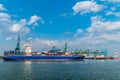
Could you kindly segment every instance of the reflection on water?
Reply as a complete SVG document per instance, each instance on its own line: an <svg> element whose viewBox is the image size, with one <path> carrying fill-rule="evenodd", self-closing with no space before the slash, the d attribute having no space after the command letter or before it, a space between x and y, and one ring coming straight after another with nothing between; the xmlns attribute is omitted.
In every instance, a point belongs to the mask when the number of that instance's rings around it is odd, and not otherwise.
<svg viewBox="0 0 120 80"><path fill-rule="evenodd" d="M0 61L0 80L120 80L120 62L118 59L117 61L111 60L85 60L83 61L63 61L59 62L55 61L49 61L43 62L45 61L39 62L41 61L33 61L15 62L6 62Z"/></svg>
<svg viewBox="0 0 120 80"><path fill-rule="evenodd" d="M23 63L30 65L32 62L33 61L24 61Z"/></svg>
<svg viewBox="0 0 120 80"><path fill-rule="evenodd" d="M24 62L23 68L24 76L25 80L34 80L32 74L32 70L31 63L33 62L29 61L24 61L23 64Z"/></svg>

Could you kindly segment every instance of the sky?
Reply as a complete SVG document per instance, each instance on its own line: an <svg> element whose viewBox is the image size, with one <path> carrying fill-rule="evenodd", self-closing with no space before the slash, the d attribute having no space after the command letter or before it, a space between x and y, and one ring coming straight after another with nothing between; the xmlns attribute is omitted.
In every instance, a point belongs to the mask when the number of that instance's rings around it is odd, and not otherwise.
<svg viewBox="0 0 120 80"><path fill-rule="evenodd" d="M107 49L109 53L109 55L114 55L114 50L116 49L118 54L120 51L120 4L120 0L0 0L0 55L2 55L4 50L14 50L16 46L17 35L21 35L21 49L24 50L24 45L29 44L31 44L32 48L32 51L44 51L49 50L54 46L62 50L64 49L64 45L66 41L68 45L68 51L72 51L76 49L81 49L100 50Z"/></svg>

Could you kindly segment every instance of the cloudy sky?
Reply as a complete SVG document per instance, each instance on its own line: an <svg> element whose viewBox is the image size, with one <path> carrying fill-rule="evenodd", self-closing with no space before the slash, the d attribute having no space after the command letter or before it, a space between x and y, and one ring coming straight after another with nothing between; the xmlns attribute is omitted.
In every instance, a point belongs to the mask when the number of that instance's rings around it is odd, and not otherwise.
<svg viewBox="0 0 120 80"><path fill-rule="evenodd" d="M55 46L60 49L63 49L64 47L65 42L67 41L68 45L68 51L71 51L77 48L79 49L83 49L88 48L92 50L99 49L97 50L108 49L110 53L108 54L113 55L115 47L117 50L119 54L120 50L120 0L0 0L0 55L2 55L3 51L6 50L13 50L16 46L16 41L17 35L21 35L21 46L22 48L25 43L31 43L33 52L34 51L41 51L48 50L52 48L52 46Z"/></svg>

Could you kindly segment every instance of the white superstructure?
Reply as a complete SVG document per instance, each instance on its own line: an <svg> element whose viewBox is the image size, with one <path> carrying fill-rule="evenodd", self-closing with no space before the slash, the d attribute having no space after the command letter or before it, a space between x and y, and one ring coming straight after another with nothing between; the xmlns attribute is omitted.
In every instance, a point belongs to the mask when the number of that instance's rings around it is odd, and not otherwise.
<svg viewBox="0 0 120 80"><path fill-rule="evenodd" d="M31 47L28 45L26 45L25 48L25 52L26 56L30 56L31 54Z"/></svg>

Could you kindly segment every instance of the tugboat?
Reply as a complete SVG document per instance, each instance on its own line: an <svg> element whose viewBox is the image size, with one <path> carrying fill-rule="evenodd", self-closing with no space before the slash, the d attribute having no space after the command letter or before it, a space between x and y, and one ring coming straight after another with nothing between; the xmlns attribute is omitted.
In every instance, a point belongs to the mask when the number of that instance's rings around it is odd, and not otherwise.
<svg viewBox="0 0 120 80"><path fill-rule="evenodd" d="M55 47L51 48L53 49L51 50L46 53L43 54L45 55L41 54L37 54L37 52L31 52L31 47L27 45L26 47L25 45L25 52L21 52L20 49L20 37L18 34L17 44L15 50L11 51L5 51L4 54L3 59L6 61L17 61L32 60L79 60L84 59L84 56L79 54L77 55L72 54L74 53L71 54L66 51L67 47L67 43L66 42L64 50L62 53L60 50L56 50L56 48Z"/></svg>

